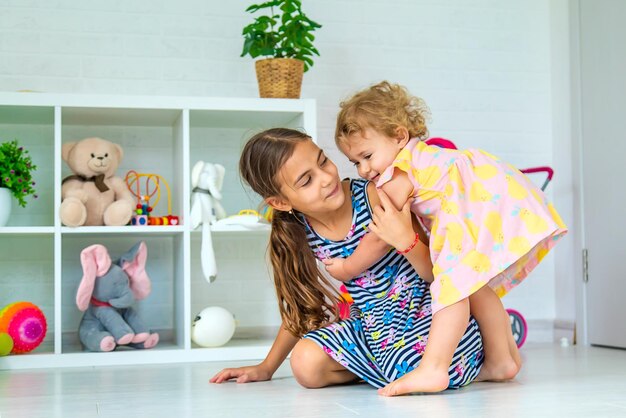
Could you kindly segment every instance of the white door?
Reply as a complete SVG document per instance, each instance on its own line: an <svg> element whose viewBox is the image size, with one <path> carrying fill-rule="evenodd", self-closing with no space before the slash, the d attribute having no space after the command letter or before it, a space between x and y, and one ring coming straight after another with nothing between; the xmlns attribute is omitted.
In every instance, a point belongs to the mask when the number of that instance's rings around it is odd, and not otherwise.
<svg viewBox="0 0 626 418"><path fill-rule="evenodd" d="M589 344L626 348L626 17L626 0L580 0L580 33L582 136L583 193L585 246L588 251L587 313Z"/></svg>

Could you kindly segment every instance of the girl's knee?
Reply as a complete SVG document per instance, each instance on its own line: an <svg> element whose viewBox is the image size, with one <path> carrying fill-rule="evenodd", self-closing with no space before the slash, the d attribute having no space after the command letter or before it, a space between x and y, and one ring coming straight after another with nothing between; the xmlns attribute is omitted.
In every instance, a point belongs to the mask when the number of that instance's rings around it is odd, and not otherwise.
<svg viewBox="0 0 626 418"><path fill-rule="evenodd" d="M301 339L295 346L291 353L290 363L293 374L297 382L302 386L306 388L319 388L327 385L323 378L327 363L329 359L320 347L312 341L305 339Z"/></svg>

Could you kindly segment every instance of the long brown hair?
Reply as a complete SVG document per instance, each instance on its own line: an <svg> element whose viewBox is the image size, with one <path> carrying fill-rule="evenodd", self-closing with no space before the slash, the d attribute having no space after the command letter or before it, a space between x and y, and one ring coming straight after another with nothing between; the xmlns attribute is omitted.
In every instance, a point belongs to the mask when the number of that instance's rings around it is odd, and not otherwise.
<svg viewBox="0 0 626 418"><path fill-rule="evenodd" d="M298 218L299 214L275 210L273 214L269 250L279 308L284 327L295 336L301 336L328 323L337 317L337 306L338 294L327 278L320 272L313 253L308 245L303 219ZM281 128L273 128L255 135L245 144L239 163L240 177L257 193L263 198L277 197L281 196L278 174L281 168L293 154L295 147L299 142L311 140L306 134L291 129Z"/></svg>
<svg viewBox="0 0 626 418"><path fill-rule="evenodd" d="M398 127L406 127L411 138L426 138L428 134L426 123L430 114L425 102L420 98L411 95L403 86L383 81L355 94L347 100L340 103L340 111L337 117L337 122L335 134L335 140L338 146L344 145L351 135L361 133L367 127L391 137L395 136L395 132Z"/></svg>

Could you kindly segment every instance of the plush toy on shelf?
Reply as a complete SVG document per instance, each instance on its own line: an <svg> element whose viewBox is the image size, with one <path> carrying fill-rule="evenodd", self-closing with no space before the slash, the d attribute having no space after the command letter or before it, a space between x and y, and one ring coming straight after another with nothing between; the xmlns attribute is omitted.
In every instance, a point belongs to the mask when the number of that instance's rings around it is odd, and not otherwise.
<svg viewBox="0 0 626 418"><path fill-rule="evenodd" d="M47 321L42 311L35 305L29 302L16 302L6 306L6 307L0 311L0 355L5 355L9 353L16 354L28 353L38 347L44 339L47 331Z"/></svg>
<svg viewBox="0 0 626 418"><path fill-rule="evenodd" d="M236 326L236 321L233 315L227 310L221 307L215 306L211 307L207 307L197 314L193 322L191 336L193 342L203 347L216 347L224 345L231 339L234 334Z"/></svg>
<svg viewBox="0 0 626 418"><path fill-rule="evenodd" d="M198 161L193 167L191 175L191 182L193 190L192 203L190 215L191 226L193 230L202 224L201 264L204 277L210 283L214 281L217 275L217 268L213 246L210 226L220 219L224 218L226 215L220 201L222 197L221 190L223 184L225 169L222 165L209 163L202 161Z"/></svg>
<svg viewBox="0 0 626 418"><path fill-rule="evenodd" d="M126 225L130 220L134 206L134 200L122 178L114 175L123 157L123 150L119 145L103 139L92 137L77 142L65 143L62 147L62 157L73 173L64 179L62 185L62 201L60 209L60 217L63 224L72 227L87 225L94 226L104 225L111 226L119 226Z"/></svg>
<svg viewBox="0 0 626 418"><path fill-rule="evenodd" d="M159 342L159 335L150 331L138 313L132 306L136 300L141 300L149 295L151 288L150 280L145 270L147 255L147 249L144 242L139 242L118 260L112 261L106 248L98 244L87 247L81 253L81 262L83 270L83 276L76 295L76 302L79 309L85 312L79 326L79 338L84 347L91 351L112 351L119 345L126 345L136 348L152 348Z"/></svg>
<svg viewBox="0 0 626 418"><path fill-rule="evenodd" d="M131 221L131 225L135 226L158 225L179 225L179 216L172 215L171 194L169 186L166 180L160 175L152 173L138 173L131 169L126 175L125 182L130 192L136 199L136 206ZM151 213L161 199L161 183L165 186L167 192L168 212L168 216L155 216ZM141 183L141 178L145 178L145 185L142 190ZM150 201L156 194L156 198L151 205Z"/></svg>

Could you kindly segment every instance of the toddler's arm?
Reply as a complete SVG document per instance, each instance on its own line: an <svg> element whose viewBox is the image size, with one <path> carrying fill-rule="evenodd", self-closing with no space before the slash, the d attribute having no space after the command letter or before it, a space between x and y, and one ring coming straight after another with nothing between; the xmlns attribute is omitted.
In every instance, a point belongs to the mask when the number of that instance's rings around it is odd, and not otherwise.
<svg viewBox="0 0 626 418"><path fill-rule="evenodd" d="M417 228L419 237L419 242L408 252L404 254L404 255L422 279L431 284L434 279L433 270L433 265L430 257L430 253L429 249L424 240L425 235L420 225L415 223L413 228Z"/></svg>
<svg viewBox="0 0 626 418"><path fill-rule="evenodd" d="M420 240L404 255L422 279L431 283L433 279L432 264L428 247L428 238L414 216L410 216L411 224L406 224L415 191L413 186L406 173L396 169L391 180L384 184L378 191L378 197L381 205L375 209L373 214L375 222L369 227L372 231L377 233L380 237L399 251L403 251L411 246L416 237L416 230Z"/></svg>
<svg viewBox="0 0 626 418"><path fill-rule="evenodd" d="M223 369L210 379L210 383L222 383L235 378L237 383L244 383L270 380L275 372L298 342L300 338L294 336L281 326L278 334L266 358L260 364L253 366Z"/></svg>
<svg viewBox="0 0 626 418"><path fill-rule="evenodd" d="M410 203L407 201L400 212L396 209L384 190L379 190L380 206L375 209L373 215L373 221L370 225L370 229L384 240L401 252L402 252L421 278L429 282L433 281L432 266L429 249L421 239L426 237L420 226L410 212Z"/></svg>
<svg viewBox="0 0 626 418"><path fill-rule="evenodd" d="M354 252L348 258L336 258L323 260L327 271L331 276L340 281L345 282L360 274L382 257L389 251L390 247L386 242L381 239L375 234L367 233L361 240Z"/></svg>

